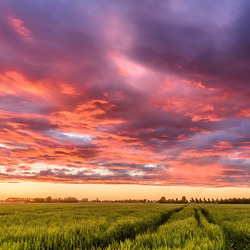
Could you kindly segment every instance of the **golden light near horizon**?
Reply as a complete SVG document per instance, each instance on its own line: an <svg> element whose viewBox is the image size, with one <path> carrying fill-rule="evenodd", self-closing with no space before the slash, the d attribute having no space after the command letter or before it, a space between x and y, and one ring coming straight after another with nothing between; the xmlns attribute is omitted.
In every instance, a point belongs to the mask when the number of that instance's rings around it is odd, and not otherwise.
<svg viewBox="0 0 250 250"><path fill-rule="evenodd" d="M238 198L249 197L250 193L249 188L239 188L235 187L215 188L194 187L182 186L160 186L138 185L123 185L115 184L117 185L107 184L64 184L42 183L25 182L16 184L12 183L0 184L0 191L1 189L0 200L3 200L9 197L32 198L40 197L45 198L49 196L56 198L75 197L80 200L83 198L106 200L133 199L141 199L158 200L163 196L169 199L181 199L182 196L186 196L187 199L196 198Z"/></svg>

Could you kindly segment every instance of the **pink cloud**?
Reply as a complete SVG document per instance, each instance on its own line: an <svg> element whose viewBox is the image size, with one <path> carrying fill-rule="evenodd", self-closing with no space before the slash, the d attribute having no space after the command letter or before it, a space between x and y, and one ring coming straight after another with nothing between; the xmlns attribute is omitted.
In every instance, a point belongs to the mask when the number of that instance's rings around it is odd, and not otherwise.
<svg viewBox="0 0 250 250"><path fill-rule="evenodd" d="M15 18L10 18L9 21L10 19L10 24L16 32L20 34L23 38L27 40L31 40L31 31L25 27L24 22L23 24L22 20Z"/></svg>

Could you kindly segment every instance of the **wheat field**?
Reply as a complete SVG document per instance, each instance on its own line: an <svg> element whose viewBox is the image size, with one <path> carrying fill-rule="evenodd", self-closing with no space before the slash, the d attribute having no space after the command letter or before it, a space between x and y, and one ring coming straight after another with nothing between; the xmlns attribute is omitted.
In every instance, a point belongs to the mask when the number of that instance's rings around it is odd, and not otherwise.
<svg viewBox="0 0 250 250"><path fill-rule="evenodd" d="M190 205L174 204L115 204L0 204L0 249L8 250L13 249L23 250L30 249L212 249L250 249L250 205L188 204Z"/></svg>

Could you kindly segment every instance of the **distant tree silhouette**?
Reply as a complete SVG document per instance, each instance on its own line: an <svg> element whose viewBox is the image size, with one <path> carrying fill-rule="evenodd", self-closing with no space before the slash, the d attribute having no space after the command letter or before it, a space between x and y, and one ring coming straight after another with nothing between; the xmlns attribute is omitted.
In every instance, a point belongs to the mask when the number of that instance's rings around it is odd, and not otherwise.
<svg viewBox="0 0 250 250"><path fill-rule="evenodd" d="M159 203L167 203L167 201L165 197L164 196L160 198Z"/></svg>
<svg viewBox="0 0 250 250"><path fill-rule="evenodd" d="M185 196L182 196L181 202L184 203L188 203L188 201Z"/></svg>
<svg viewBox="0 0 250 250"><path fill-rule="evenodd" d="M68 198L64 198L63 203L76 203L79 201L74 197L66 197Z"/></svg>
<svg viewBox="0 0 250 250"><path fill-rule="evenodd" d="M45 201L45 199L43 198L35 198L32 200L36 203L44 203Z"/></svg>
<svg viewBox="0 0 250 250"><path fill-rule="evenodd" d="M47 202L50 203L52 202L52 197L50 196L49 195L46 199Z"/></svg>

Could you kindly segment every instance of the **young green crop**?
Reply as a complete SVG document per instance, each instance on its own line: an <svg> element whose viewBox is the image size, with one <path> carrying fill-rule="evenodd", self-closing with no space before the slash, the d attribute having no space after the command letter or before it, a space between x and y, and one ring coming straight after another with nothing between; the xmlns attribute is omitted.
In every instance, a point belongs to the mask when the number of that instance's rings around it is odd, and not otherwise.
<svg viewBox="0 0 250 250"><path fill-rule="evenodd" d="M249 243L250 241L250 205L239 205L201 204L197 205L165 204L0 204L0 249L8 250L47 249L166 249L250 249Z"/></svg>

